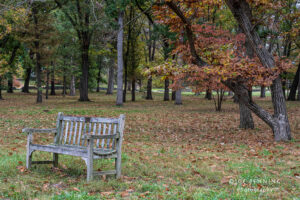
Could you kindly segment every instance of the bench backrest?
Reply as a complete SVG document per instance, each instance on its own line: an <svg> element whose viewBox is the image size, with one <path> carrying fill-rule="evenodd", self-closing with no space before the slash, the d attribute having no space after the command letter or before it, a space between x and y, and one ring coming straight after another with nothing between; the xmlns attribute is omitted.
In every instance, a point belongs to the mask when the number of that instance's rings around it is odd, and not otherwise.
<svg viewBox="0 0 300 200"><path fill-rule="evenodd" d="M121 114L119 118L108 118L86 117L66 116L59 112L56 125L57 129L57 134L54 141L55 144L68 145L86 146L87 144L86 139L83 139L85 135L112 135L117 134L117 138L122 140L125 121L125 116ZM115 149L116 144L116 139L97 139L94 143L95 147L105 149Z"/></svg>

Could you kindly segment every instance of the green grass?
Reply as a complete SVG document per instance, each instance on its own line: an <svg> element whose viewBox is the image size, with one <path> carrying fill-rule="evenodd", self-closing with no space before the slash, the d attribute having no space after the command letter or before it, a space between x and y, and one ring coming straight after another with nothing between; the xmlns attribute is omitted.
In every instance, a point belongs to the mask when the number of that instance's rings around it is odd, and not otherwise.
<svg viewBox="0 0 300 200"><path fill-rule="evenodd" d="M293 136L293 141L285 143L274 143L271 129L255 116L255 130L242 130L238 128L239 120L238 105L234 104L229 98L225 101L222 112L215 112L213 102L203 99L203 95L198 96L183 94L183 106L175 106L173 102L164 102L162 94L154 93L154 101L146 101L139 92L137 96L137 102L128 102L122 107L115 107L115 96L108 96L103 93L91 93L89 98L93 101L85 103L77 101L78 97L51 96L41 104L35 104L35 94L22 94L18 92L12 94L3 93L5 100L0 102L0 199L169 199L193 199L197 200L216 199L297 199L300 194L299 173L300 131L300 102L287 102ZM59 168L54 168L50 165L38 165L29 170L25 169L26 145L26 134L20 132L23 127L44 128L50 128L55 127L55 122L58 111L70 115L76 115L110 117L116 117L123 113L126 114L125 137L122 156L122 177L119 181L112 177L97 177L90 183L86 183L86 169L84 161L77 157L59 155ZM95 170L113 169L114 165L113 160L99 160L94 163ZM34 152L33 160L52 160L52 154L45 152ZM255 98L259 105L269 110L272 108L269 98L263 99ZM51 135L35 137L37 143L50 143L54 140ZM279 180L275 185L269 180Z"/></svg>

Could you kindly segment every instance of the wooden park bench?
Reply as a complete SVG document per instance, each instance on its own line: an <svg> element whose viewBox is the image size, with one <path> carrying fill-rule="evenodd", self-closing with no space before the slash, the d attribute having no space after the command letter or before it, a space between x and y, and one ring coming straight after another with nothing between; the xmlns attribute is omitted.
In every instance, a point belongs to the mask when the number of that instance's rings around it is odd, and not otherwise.
<svg viewBox="0 0 300 200"><path fill-rule="evenodd" d="M58 155L61 154L76 156L81 157L85 162L87 166L87 181L92 180L94 175L108 175L112 174L119 178L121 174L121 150L125 120L125 116L121 114L119 118L107 118L66 116L59 112L57 119L56 128L52 129L36 129L26 128L21 131L28 133L27 147L26 166L29 170L32 164L53 164L56 168L58 165ZM115 170L105 171L93 171L93 159L103 159L106 158L115 158ZM33 135L39 133L51 133L55 135L53 144L45 145L33 144ZM32 161L32 155L34 151L44 151L53 153L53 161Z"/></svg>

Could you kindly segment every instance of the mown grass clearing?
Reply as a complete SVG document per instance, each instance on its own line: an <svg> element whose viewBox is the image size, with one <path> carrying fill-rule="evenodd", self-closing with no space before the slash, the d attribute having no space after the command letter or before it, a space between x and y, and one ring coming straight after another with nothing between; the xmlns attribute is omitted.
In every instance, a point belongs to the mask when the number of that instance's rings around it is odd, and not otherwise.
<svg viewBox="0 0 300 200"><path fill-rule="evenodd" d="M0 102L0 198L21 199L131 199L299 199L300 193L300 102L288 102L289 117L293 134L293 141L286 143L279 143L273 142L272 131L255 116L255 130L242 130L238 128L239 121L238 106L229 99L224 103L223 112L215 112L213 102L204 100L202 96L183 96L183 106L176 106L171 102L162 102L162 94L156 94L153 101L146 101L139 95L136 102L128 102L121 108L115 106L115 96L107 96L102 93L92 93L90 97L92 101L88 103L78 102L76 97L53 96L42 104L35 104L35 94L26 94L17 93L10 95L4 94L5 100ZM97 177L90 183L86 183L86 170L84 161L77 157L65 156L60 156L58 169L48 165L41 165L35 166L29 171L25 169L26 144L27 136L20 131L25 127L42 128L54 128L58 111L73 115L116 117L122 113L126 114L125 137L123 149L122 180L116 180L110 177ZM109 160L98 160L95 165L95 169L102 170L113 166L113 162ZM50 153L36 152L33 159L44 160L53 158ZM257 98L258 103L268 110L272 108L269 98L262 100ZM53 138L49 135L45 137L34 138L43 143L51 143Z"/></svg>

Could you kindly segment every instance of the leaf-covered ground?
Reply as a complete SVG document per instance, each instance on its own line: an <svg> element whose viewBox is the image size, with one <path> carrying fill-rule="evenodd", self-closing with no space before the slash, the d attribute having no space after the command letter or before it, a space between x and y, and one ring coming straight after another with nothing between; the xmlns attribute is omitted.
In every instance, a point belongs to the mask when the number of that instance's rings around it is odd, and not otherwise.
<svg viewBox="0 0 300 200"><path fill-rule="evenodd" d="M11 95L5 94L5 100L0 102L0 199L141 199L300 199L300 102L288 102L289 117L293 134L293 141L286 143L279 143L273 142L271 129L255 116L255 130L242 130L238 128L239 121L238 106L229 99L225 102L221 113L215 112L213 102L204 100L202 96L184 96L182 106L176 106L171 102L163 102L160 94L155 95L155 100L151 101L143 100L139 94L136 102L129 102L120 108L115 106L115 97L95 93L90 95L92 102L86 103L77 101L77 97L50 96L50 99L39 105L35 104L35 94L26 94L16 93ZM24 127L47 128L54 128L57 112L73 115L116 117L122 113L126 113L125 139L123 144L122 165L122 180L117 180L112 177L97 177L92 183L86 183L86 168L83 160L77 157L60 155L59 168L54 168L50 165L38 165L29 170L25 169L26 143L26 135L20 131ZM96 162L95 169L101 170L113 167L113 160L101 160ZM35 152L33 160L47 160L52 158L52 154ZM257 98L256 101L266 109L272 109L270 99L261 100ZM36 141L44 143L52 142L51 134L44 137L36 137Z"/></svg>

